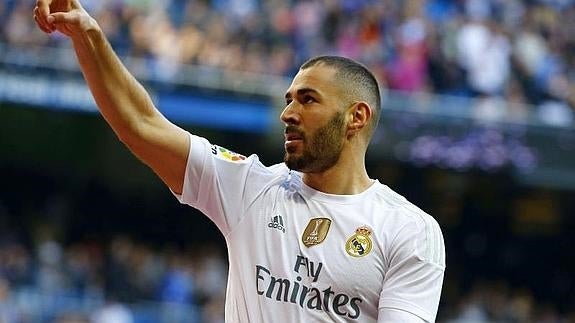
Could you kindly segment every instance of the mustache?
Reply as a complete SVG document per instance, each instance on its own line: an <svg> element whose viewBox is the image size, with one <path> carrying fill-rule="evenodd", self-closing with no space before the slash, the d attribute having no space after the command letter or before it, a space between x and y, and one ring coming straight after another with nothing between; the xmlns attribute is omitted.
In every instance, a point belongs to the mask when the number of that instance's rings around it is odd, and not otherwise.
<svg viewBox="0 0 575 323"><path fill-rule="evenodd" d="M291 125L289 125L285 127L284 134L294 134L299 136L303 138L305 135L304 131L297 127L298 126Z"/></svg>

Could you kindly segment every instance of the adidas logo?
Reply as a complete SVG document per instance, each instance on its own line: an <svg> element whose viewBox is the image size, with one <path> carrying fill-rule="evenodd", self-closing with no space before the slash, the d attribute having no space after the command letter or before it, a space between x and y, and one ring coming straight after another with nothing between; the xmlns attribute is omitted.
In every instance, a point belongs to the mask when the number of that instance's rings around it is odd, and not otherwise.
<svg viewBox="0 0 575 323"><path fill-rule="evenodd" d="M277 215L273 217L272 216L271 222L267 224L269 228L275 228L279 230L284 233L286 232L282 216L281 215Z"/></svg>

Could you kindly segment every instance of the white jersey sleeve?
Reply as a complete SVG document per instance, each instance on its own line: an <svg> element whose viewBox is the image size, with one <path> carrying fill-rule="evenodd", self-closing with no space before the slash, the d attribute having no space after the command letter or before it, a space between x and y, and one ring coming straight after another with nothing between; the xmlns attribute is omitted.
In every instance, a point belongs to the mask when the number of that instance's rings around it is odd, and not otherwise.
<svg viewBox="0 0 575 323"><path fill-rule="evenodd" d="M254 196L259 186L257 173L266 171L265 167L251 167L256 163L260 163L256 155L245 157L220 146L214 145L204 138L191 135L190 150L187 163L182 193L182 195L174 194L181 203L187 204L201 211L212 220L223 234L227 235L240 220L246 207L250 200L250 196Z"/></svg>
<svg viewBox="0 0 575 323"><path fill-rule="evenodd" d="M412 313L397 309L393 308L385 308L379 310L378 323L427 323L422 318Z"/></svg>
<svg viewBox="0 0 575 323"><path fill-rule="evenodd" d="M385 317L387 309L397 309L411 313L421 318L426 322L434 322L440 298L445 266L445 254L443 237L438 224L434 219L418 209L407 211L413 214L412 220L404 224L395 237L389 255L389 268L384 281L379 303L379 315Z"/></svg>

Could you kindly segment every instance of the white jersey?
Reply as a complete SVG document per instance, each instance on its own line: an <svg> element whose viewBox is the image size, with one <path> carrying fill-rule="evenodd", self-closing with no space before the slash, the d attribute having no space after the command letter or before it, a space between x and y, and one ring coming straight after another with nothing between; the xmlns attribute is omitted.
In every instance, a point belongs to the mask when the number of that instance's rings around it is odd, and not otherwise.
<svg viewBox="0 0 575 323"><path fill-rule="evenodd" d="M177 199L202 211L214 222L225 237L229 256L229 273L226 300L226 322L377 322L379 313L387 308L411 313L425 321L435 321L440 295L445 265L444 243L439 226L433 218L384 185L376 181L364 192L354 195L335 195L322 193L305 185L298 172L290 171L283 163L265 168L254 154L247 158L215 145L200 137L192 136L182 195Z"/></svg>

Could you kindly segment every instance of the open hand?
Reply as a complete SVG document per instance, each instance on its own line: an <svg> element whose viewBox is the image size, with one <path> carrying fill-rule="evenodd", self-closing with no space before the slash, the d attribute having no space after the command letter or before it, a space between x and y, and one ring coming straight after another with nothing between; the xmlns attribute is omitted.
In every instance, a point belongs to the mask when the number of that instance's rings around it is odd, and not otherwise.
<svg viewBox="0 0 575 323"><path fill-rule="evenodd" d="M46 33L51 33L55 31L59 31L71 37L75 35L88 30L96 26L96 22L88 14L83 8L78 0L37 0L34 10L34 18L39 28Z"/></svg>

